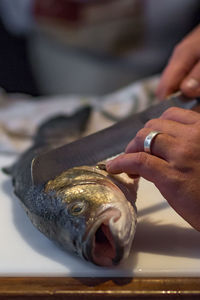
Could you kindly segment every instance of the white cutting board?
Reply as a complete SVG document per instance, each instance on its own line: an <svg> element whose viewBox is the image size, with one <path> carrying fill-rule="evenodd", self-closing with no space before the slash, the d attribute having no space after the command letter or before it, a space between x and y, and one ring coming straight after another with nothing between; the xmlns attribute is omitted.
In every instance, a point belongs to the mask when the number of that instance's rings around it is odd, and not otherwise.
<svg viewBox="0 0 200 300"><path fill-rule="evenodd" d="M200 276L200 233L194 230L175 213L168 205L154 185L142 179L140 183L137 202L138 212L138 225L132 251L130 257L121 265L112 269L97 267L63 251L56 246L36 229L32 225L20 204L19 200L14 196L10 178L5 175L0 171L0 264L0 276L83 276L87 277L126 276ZM13 158L1 155L0 158L0 167L10 164Z"/></svg>

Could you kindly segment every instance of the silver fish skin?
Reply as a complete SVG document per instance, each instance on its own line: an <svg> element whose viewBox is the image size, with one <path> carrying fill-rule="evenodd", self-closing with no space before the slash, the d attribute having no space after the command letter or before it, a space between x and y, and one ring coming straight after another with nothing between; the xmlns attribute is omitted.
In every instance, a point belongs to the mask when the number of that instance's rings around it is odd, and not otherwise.
<svg viewBox="0 0 200 300"><path fill-rule="evenodd" d="M72 141L73 136L76 140L84 132L90 113L90 107L86 107L69 117L58 117L46 122L40 127L36 136L32 147L25 152L11 168L6 168L3 170L11 175L15 192L30 219L35 227L65 250L72 252L85 259L95 264L102 266L110 266L118 264L129 255L135 231L137 218L135 203L136 197L137 183L125 175L113 176L95 166L81 166L66 170L61 174L52 180L43 185L33 186L31 178L31 163L35 156Z"/></svg>

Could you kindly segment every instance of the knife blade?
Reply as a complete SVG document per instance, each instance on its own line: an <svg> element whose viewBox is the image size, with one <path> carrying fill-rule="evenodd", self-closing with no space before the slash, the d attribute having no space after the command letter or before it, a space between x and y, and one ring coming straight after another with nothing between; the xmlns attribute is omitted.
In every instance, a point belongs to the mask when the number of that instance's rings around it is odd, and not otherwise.
<svg viewBox="0 0 200 300"><path fill-rule="evenodd" d="M82 138L78 140L37 156L32 160L31 171L33 185L43 184L59 175L63 171L76 166L87 165L94 165L103 160L116 155L124 151L125 148L128 143L144 125L149 120L153 118L157 118L168 108L174 106L190 109L197 105L197 99L189 100L179 93L177 93L169 97L171 98L158 104L154 105L139 113L134 114L103 130Z"/></svg>

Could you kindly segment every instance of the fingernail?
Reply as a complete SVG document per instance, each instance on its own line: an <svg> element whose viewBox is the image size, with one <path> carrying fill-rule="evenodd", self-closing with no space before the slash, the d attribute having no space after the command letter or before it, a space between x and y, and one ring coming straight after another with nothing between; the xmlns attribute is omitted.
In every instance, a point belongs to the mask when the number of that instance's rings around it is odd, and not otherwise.
<svg viewBox="0 0 200 300"><path fill-rule="evenodd" d="M106 163L106 169L108 170L110 167L112 163L112 160L111 160L107 162Z"/></svg>
<svg viewBox="0 0 200 300"><path fill-rule="evenodd" d="M186 87L190 89L194 89L198 88L199 84L200 83L196 80L197 79L191 78L187 81L186 86Z"/></svg>

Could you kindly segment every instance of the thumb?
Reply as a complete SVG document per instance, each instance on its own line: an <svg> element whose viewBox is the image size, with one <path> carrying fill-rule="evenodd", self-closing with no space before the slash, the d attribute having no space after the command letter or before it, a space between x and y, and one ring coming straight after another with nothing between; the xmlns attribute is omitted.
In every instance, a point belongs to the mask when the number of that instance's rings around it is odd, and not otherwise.
<svg viewBox="0 0 200 300"><path fill-rule="evenodd" d="M192 98L195 97L200 97L200 60L193 68L191 71L183 81L181 85L181 89L185 95Z"/></svg>

